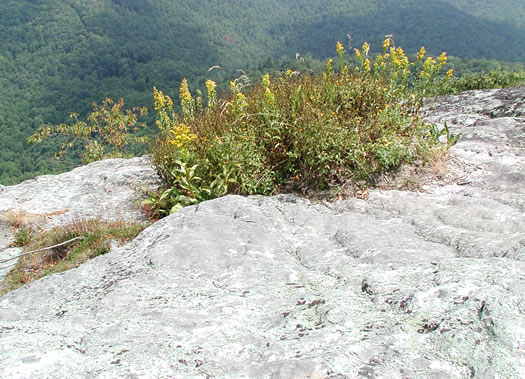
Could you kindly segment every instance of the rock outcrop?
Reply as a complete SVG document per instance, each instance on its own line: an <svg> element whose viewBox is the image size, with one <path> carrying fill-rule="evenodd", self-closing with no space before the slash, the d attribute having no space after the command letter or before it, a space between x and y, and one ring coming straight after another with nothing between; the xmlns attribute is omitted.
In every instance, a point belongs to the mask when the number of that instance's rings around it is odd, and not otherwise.
<svg viewBox="0 0 525 379"><path fill-rule="evenodd" d="M111 159L94 162L88 165L76 168L69 172L58 175L44 175L17 185L4 187L0 194L0 214L8 211L24 214L44 228L66 224L83 219L94 218L109 220L126 220L131 221L146 220L138 202L145 191L151 191L157 188L159 180L147 156L130 159Z"/></svg>
<svg viewBox="0 0 525 379"><path fill-rule="evenodd" d="M464 134L452 149L450 170L457 178L445 184L424 186L422 192L394 191L371 191L368 200L350 199L334 203L315 203L286 194L269 198L229 196L189 207L150 226L132 242L71 271L47 277L0 298L0 372L3 377L161 377L386 378L525 378L525 179L525 88L471 92L434 100L426 109L427 120L447 121L452 132Z"/></svg>
<svg viewBox="0 0 525 379"><path fill-rule="evenodd" d="M12 186L0 186L0 261L19 255L20 249L16 248L8 249L9 245L13 240L8 223L11 219L27 224L36 229L48 229L54 226L62 226L80 220L96 218L109 221L121 221L136 222L145 221L146 217L140 206L140 200L145 197L144 192L153 191L158 187L159 179L147 157L129 159L110 159L89 164L59 175L47 175ZM7 273L11 265L0 264L0 281Z"/></svg>

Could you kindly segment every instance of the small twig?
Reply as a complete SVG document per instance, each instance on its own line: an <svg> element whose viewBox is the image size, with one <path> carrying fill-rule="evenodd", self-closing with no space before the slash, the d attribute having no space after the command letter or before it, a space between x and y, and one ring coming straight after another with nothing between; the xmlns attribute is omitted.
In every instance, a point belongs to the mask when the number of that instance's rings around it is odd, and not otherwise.
<svg viewBox="0 0 525 379"><path fill-rule="evenodd" d="M9 264L5 266L0 267L0 270L6 269L12 266L15 266L17 262L15 262L10 264Z"/></svg>
<svg viewBox="0 0 525 379"><path fill-rule="evenodd" d="M3 260L0 260L0 263L5 263L19 258L23 256L29 255L34 253L51 249L67 244L74 241L83 239L84 237L80 236L82 237L76 237L67 241L51 246L31 251L27 252L11 258Z"/></svg>

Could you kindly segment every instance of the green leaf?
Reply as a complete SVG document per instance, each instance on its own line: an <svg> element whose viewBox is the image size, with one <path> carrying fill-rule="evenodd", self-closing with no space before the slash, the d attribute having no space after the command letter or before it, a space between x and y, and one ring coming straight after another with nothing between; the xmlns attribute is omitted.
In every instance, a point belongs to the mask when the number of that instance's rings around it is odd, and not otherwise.
<svg viewBox="0 0 525 379"><path fill-rule="evenodd" d="M179 203L175 204L170 210L170 214L173 214L184 208L184 206Z"/></svg>

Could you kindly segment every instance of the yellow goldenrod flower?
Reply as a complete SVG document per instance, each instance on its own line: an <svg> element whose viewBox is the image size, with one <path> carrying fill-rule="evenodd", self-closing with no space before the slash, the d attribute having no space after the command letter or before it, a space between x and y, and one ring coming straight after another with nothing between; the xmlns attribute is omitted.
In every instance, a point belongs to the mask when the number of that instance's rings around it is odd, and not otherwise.
<svg viewBox="0 0 525 379"><path fill-rule="evenodd" d="M369 46L368 42L364 42L366 43L363 43L362 47L362 51L365 56L368 56L369 50Z"/></svg>
<svg viewBox="0 0 525 379"><path fill-rule="evenodd" d="M439 63L442 65L447 62L447 59L446 52L442 52L442 53L438 58Z"/></svg>
<svg viewBox="0 0 525 379"><path fill-rule="evenodd" d="M331 74L332 68L333 59L329 59L326 68L326 72L323 76L324 80L329 79L331 78Z"/></svg>
<svg viewBox="0 0 525 379"><path fill-rule="evenodd" d="M267 103L271 105L275 104L275 98L273 94L269 88L266 88L265 93L265 99Z"/></svg>
<svg viewBox="0 0 525 379"><path fill-rule="evenodd" d="M385 53L388 49L390 46L391 40L390 38L386 38L383 43L382 50L383 48L383 53Z"/></svg>
<svg viewBox="0 0 525 379"><path fill-rule="evenodd" d="M338 41L337 40L336 47L336 51L338 55L338 56L342 57L344 54L345 53L343 45Z"/></svg>
<svg viewBox="0 0 525 379"><path fill-rule="evenodd" d="M189 122L193 120L194 116L194 101L191 94L189 90L188 83L186 78L184 78L181 85L179 92L183 114L184 120L185 122Z"/></svg>
<svg viewBox="0 0 525 379"><path fill-rule="evenodd" d="M363 63L362 68L364 72L370 72L370 59L367 58Z"/></svg>
<svg viewBox="0 0 525 379"><path fill-rule="evenodd" d="M262 83L263 88L268 89L270 85L270 78L269 74L265 74L263 78Z"/></svg>
<svg viewBox="0 0 525 379"><path fill-rule="evenodd" d="M376 57L373 67L374 67L374 72L377 73L378 73L384 70L385 66L384 57L383 55L380 55Z"/></svg>
<svg viewBox="0 0 525 379"><path fill-rule="evenodd" d="M195 101L196 105L198 111L201 111L203 106L202 105L202 91L199 89L197 89L196 92L196 97Z"/></svg>
<svg viewBox="0 0 525 379"><path fill-rule="evenodd" d="M424 65L424 71L428 72L433 68L436 63L436 61L431 57L429 57L425 60Z"/></svg>
<svg viewBox="0 0 525 379"><path fill-rule="evenodd" d="M196 139L197 139L197 135L191 132L190 127L183 123L180 123L172 128L169 132L173 135L173 139L168 140L169 143L180 149L187 150L187 144Z"/></svg>
<svg viewBox="0 0 525 379"><path fill-rule="evenodd" d="M179 91L180 99L184 101L192 101L192 96L189 90L188 83L186 78L184 78L181 84L180 90Z"/></svg>
<svg viewBox="0 0 525 379"><path fill-rule="evenodd" d="M408 59L404 52L404 50L400 47L399 47L396 49L398 53L403 59L403 60L407 60Z"/></svg>
<svg viewBox="0 0 525 379"><path fill-rule="evenodd" d="M170 109L173 107L173 103L170 97L168 96L164 96L162 92L158 90L155 86L153 89L154 105L155 110L158 110L166 108Z"/></svg>
<svg viewBox="0 0 525 379"><path fill-rule="evenodd" d="M213 91L214 91L216 87L216 83L215 82L211 80L207 80L205 84L206 88L207 88L208 92Z"/></svg>
<svg viewBox="0 0 525 379"><path fill-rule="evenodd" d="M246 102L246 98L244 94L242 93L238 93L237 96L236 101L238 106L242 108L243 108L247 105Z"/></svg>
<svg viewBox="0 0 525 379"><path fill-rule="evenodd" d="M205 84L206 88L207 88L208 102L208 108L211 109L215 108L217 104L216 84L215 82L211 80L207 80Z"/></svg>
<svg viewBox="0 0 525 379"><path fill-rule="evenodd" d="M417 56L418 60L422 60L424 57L426 53L426 51L424 47L421 47L421 48L418 53Z"/></svg>
<svg viewBox="0 0 525 379"><path fill-rule="evenodd" d="M235 82L234 81L230 81L229 86L232 93L233 94L237 93L238 91L239 93L239 90Z"/></svg>

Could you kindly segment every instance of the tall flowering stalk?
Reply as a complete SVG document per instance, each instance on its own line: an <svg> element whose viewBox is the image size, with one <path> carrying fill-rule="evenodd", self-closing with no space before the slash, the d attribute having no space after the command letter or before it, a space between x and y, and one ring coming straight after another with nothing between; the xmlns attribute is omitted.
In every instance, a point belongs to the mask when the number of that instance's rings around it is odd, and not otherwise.
<svg viewBox="0 0 525 379"><path fill-rule="evenodd" d="M440 72L448 59L444 51L437 59L437 60L430 56L425 59L426 50L422 47L417 56L417 64L419 68L418 77L414 86L422 102L423 97L433 95L440 86L452 76L453 71L451 70L447 71L444 79L439 77Z"/></svg>
<svg viewBox="0 0 525 379"><path fill-rule="evenodd" d="M169 144L175 147L176 155L179 157L185 157L191 149L191 143L198 138L191 130L190 126L184 123L179 122L178 118L174 110L174 105L172 99L168 96L165 95L154 87L153 97L154 95L154 107L157 113L157 125Z"/></svg>
<svg viewBox="0 0 525 379"><path fill-rule="evenodd" d="M416 55L416 62L410 62L402 48L394 46L392 39L388 37L384 41L382 47L382 54L377 55L373 60L373 66L371 67L371 59L368 57L370 48L367 42L364 43L361 49L354 49L359 64L354 70L359 73L373 73L375 77L382 78L391 90L397 93L401 94L408 91L412 94L417 104L422 102L423 97L429 96L435 93L442 84L452 76L453 70L448 70L443 79L440 75L441 70L448 60L445 52L435 59L432 56L426 57L426 51L423 46ZM336 48L339 56L341 48L338 44Z"/></svg>
<svg viewBox="0 0 525 379"><path fill-rule="evenodd" d="M370 64L370 60L368 56L370 47L368 43L366 41L362 46L361 50L354 48L355 56L359 61L361 66L358 66L354 69L358 72L370 73L371 69Z"/></svg>
<svg viewBox="0 0 525 379"><path fill-rule="evenodd" d="M345 63L344 58L345 53L346 53L342 44L338 41L337 42L336 47L336 51L339 58L340 64L340 70L341 74L346 74L348 71L348 67Z"/></svg>
<svg viewBox="0 0 525 379"><path fill-rule="evenodd" d="M171 128L173 121L177 119L177 115L174 111L174 105L172 100L169 96L165 96L161 91L154 87L153 90L154 106L157 116L156 124L159 129L161 133L166 133Z"/></svg>
<svg viewBox="0 0 525 379"><path fill-rule="evenodd" d="M217 105L217 101L216 84L215 82L211 80L207 80L205 84L207 91L208 101L207 105L209 110L211 110L215 109Z"/></svg>
<svg viewBox="0 0 525 379"><path fill-rule="evenodd" d="M202 95L203 95L201 90L197 88L196 92L196 96L195 100L196 108L197 112L201 112L203 110Z"/></svg>
<svg viewBox="0 0 525 379"><path fill-rule="evenodd" d="M265 95L265 100L267 105L272 106L275 104L275 98L270 88L270 78L268 74L267 74L263 76L262 85L265 92L264 97Z"/></svg>
<svg viewBox="0 0 525 379"><path fill-rule="evenodd" d="M181 85L179 92L184 122L190 123L194 120L195 108L195 103L193 98L189 90L188 83L186 78L184 78Z"/></svg>
<svg viewBox="0 0 525 379"><path fill-rule="evenodd" d="M248 105L247 102L246 97L241 91L233 80L230 84L230 89L233 96L231 103L232 109L232 113L236 121L241 118L245 115L245 110Z"/></svg>

